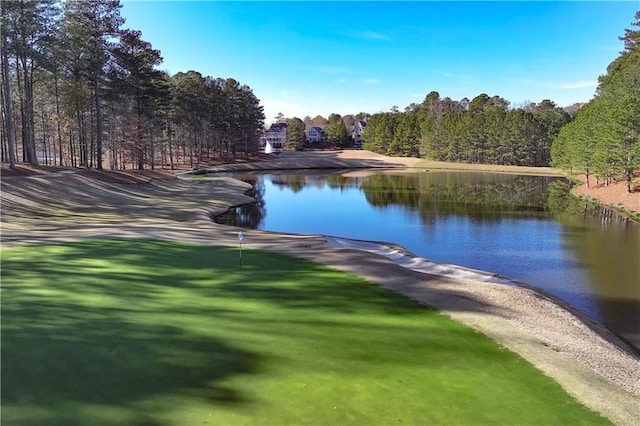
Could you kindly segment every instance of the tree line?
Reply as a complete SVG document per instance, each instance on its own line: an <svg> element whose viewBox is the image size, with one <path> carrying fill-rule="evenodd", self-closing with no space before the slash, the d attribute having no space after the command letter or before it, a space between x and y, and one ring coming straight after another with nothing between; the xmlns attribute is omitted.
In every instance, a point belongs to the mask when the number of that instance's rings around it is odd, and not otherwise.
<svg viewBox="0 0 640 426"><path fill-rule="evenodd" d="M161 53L141 37L140 31L125 29L119 0L16 0L1 3L2 73L1 99L3 115L0 144L2 160L14 167L16 160L32 164L103 168L104 158L112 169L137 168L155 168L159 162L172 168L179 160L194 166L200 157L248 155L257 149L260 131L264 122L263 109L250 87L232 79L213 78L192 70L171 75L157 68L162 62Z"/></svg>
<svg viewBox="0 0 640 426"><path fill-rule="evenodd" d="M640 10L635 15L636 21L631 24L639 29L627 29L620 39L624 41L624 50L607 68L607 73L599 78L599 84L595 97L577 113L575 120L563 127L553 145L552 152L553 165L575 173L585 173L587 186L591 175L608 183L613 180L626 179L627 192L631 192L635 169L640 168Z"/></svg>
<svg viewBox="0 0 640 426"><path fill-rule="evenodd" d="M364 148L388 155L422 157L440 161L530 166L548 166L552 142L562 127L571 120L570 114L550 100L544 100L538 104L528 103L525 107L510 109L508 101L499 96L489 96L483 93L470 100L466 98L457 101L447 97L441 98L439 92L431 91L421 104L411 104L402 113L395 108L390 112L374 114L368 121L362 137Z"/></svg>

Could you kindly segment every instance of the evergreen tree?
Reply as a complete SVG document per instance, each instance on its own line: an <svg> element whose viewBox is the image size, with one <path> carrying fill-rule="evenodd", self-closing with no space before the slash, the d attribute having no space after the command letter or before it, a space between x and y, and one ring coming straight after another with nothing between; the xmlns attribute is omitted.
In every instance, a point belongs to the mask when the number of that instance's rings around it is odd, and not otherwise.
<svg viewBox="0 0 640 426"><path fill-rule="evenodd" d="M579 110L574 121L563 128L553 143L553 164L569 170L577 169L586 173L588 186L591 171L607 182L612 179L624 178L629 192L634 176L634 170L640 167L640 47L638 43L640 31L627 29L622 39L625 44L625 50L607 68L607 74L600 77L599 85L595 99ZM640 28L640 10L635 15L636 21L632 25Z"/></svg>
<svg viewBox="0 0 640 426"><path fill-rule="evenodd" d="M570 116L564 109L557 107L555 103L550 100L546 99L532 109L533 116L536 121L537 134L533 135L533 141L534 154L533 163L538 164L549 164L551 160L551 156L550 152L553 141L560 131L570 120Z"/></svg>
<svg viewBox="0 0 640 426"><path fill-rule="evenodd" d="M141 39L140 31L124 30L121 35L119 44L113 49L113 66L110 73L110 92L114 101L122 103L126 106L124 119L130 122L133 132L132 149L137 162L138 169L144 169L145 156L151 147L154 120L159 102L168 95L163 73L154 68L163 61L159 51L152 49L151 44Z"/></svg>
<svg viewBox="0 0 640 426"><path fill-rule="evenodd" d="M370 117L362 135L363 144L363 148L387 155L398 155L398 150L394 143L395 136L398 123L404 113L385 112L387 113L377 113Z"/></svg>
<svg viewBox="0 0 640 426"><path fill-rule="evenodd" d="M81 129L86 125L79 116L81 155L81 164L87 166L96 158L96 167L101 170L102 166L103 117L102 110L102 86L107 64L110 58L110 50L114 39L120 35L120 28L124 21L120 14L120 0L67 0L64 4L64 18L62 26L62 33L64 50L68 56L66 63L71 66L69 70L76 84L87 84L90 88L95 114L95 135L96 147L87 148L86 132Z"/></svg>
<svg viewBox="0 0 640 426"><path fill-rule="evenodd" d="M287 131L287 145L297 151L303 150L306 141L305 126L303 121L296 117L294 117L289 121Z"/></svg>
<svg viewBox="0 0 640 426"><path fill-rule="evenodd" d="M595 102L593 101L578 111L575 120L563 127L553 143L552 152L552 165L573 172L585 174L587 186L590 185L589 177L593 171L595 146L598 138L597 120L598 108Z"/></svg>
<svg viewBox="0 0 640 426"><path fill-rule="evenodd" d="M339 114L334 113L329 116L325 130L327 137L329 143L335 145L339 147L346 147L350 143L350 139L344 122Z"/></svg>
<svg viewBox="0 0 640 426"><path fill-rule="evenodd" d="M14 148L15 143L14 139L12 105L12 101L10 83L10 75L8 65L8 33L7 29L8 25L4 21L4 14L0 23L0 35L2 39L2 50L0 53L0 62L2 74L2 98L4 131L5 139L2 140L2 160L5 161L5 143L7 148L6 149L8 162L11 169L15 169L16 158Z"/></svg>
<svg viewBox="0 0 640 426"><path fill-rule="evenodd" d="M189 166L194 168L194 155L199 147L199 143L206 121L203 112L207 111L207 100L203 95L207 90L204 77L198 72L192 70L185 73L179 72L173 76L173 86L174 116L177 125L181 127L183 138L187 140L183 147L188 147ZM225 135L231 127L231 124L228 120L224 125Z"/></svg>
<svg viewBox="0 0 640 426"><path fill-rule="evenodd" d="M3 44L3 82L5 101L5 109L11 100L11 89L8 83L9 73L9 56L14 58L18 93L20 104L20 115L23 161L36 165L38 164L35 139L34 90L34 76L39 68L48 66L48 52L53 42L51 35L59 14L59 10L54 0L16 0L3 3L1 9L2 17L1 21ZM10 104L5 114L5 121L10 118L8 113L13 112Z"/></svg>
<svg viewBox="0 0 640 426"><path fill-rule="evenodd" d="M402 114L397 121L398 123L392 140L389 146L389 154L393 156L402 156L415 157L419 156L420 131L419 114L415 109L410 112Z"/></svg>

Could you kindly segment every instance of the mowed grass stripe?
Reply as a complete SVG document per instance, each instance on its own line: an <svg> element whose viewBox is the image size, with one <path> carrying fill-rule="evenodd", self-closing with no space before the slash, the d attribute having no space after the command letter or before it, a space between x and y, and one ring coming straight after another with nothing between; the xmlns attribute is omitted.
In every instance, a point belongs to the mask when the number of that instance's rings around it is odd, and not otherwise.
<svg viewBox="0 0 640 426"><path fill-rule="evenodd" d="M109 240L7 249L2 251L2 417L5 424L158 424L277 425L300 424L332 425L345 424L607 424L607 420L583 407L534 367L481 334L411 300L353 276L311 262L245 248L240 270L238 248L202 246L167 242Z"/></svg>

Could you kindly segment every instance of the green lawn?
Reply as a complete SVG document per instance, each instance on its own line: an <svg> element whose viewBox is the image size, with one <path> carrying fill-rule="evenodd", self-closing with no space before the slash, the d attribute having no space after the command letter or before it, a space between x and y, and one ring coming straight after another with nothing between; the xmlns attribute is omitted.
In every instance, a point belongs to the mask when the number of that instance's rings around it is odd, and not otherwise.
<svg viewBox="0 0 640 426"><path fill-rule="evenodd" d="M238 268L238 249L147 241L96 241L2 250L2 424L61 425L85 424L100 425L155 425L316 424L320 425L463 424L599 424L608 422L577 403L556 384L525 361L471 329L407 299L357 278L307 261L251 250L243 250L243 268Z"/></svg>

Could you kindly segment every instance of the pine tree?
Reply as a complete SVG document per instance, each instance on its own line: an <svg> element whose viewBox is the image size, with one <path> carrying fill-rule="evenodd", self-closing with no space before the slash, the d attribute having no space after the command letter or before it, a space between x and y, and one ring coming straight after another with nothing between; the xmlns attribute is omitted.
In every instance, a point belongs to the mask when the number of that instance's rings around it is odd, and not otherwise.
<svg viewBox="0 0 640 426"><path fill-rule="evenodd" d="M627 186L627 191L631 191L631 185L634 175L634 170L640 167L640 46L638 42L640 38L640 30L625 30L625 36L620 38L625 42L625 50L607 68L607 74L600 77L596 97L585 106L579 110L574 121L562 128L554 142L553 153L553 164L570 169L576 168L586 173L588 186L591 171L607 182L612 179L625 178ZM635 14L636 21L633 26L640 27L640 11Z"/></svg>
<svg viewBox="0 0 640 426"><path fill-rule="evenodd" d="M289 120L287 131L287 145L296 150L299 151L303 149L306 141L305 126L303 121L296 117Z"/></svg>
<svg viewBox="0 0 640 426"><path fill-rule="evenodd" d="M81 128L86 125L82 119L82 115L78 111L78 124L80 128L81 164L87 166L91 164L95 155L97 168L102 170L103 140L102 86L107 64L110 58L110 50L112 46L112 39L119 36L120 28L124 21L120 14L120 0L67 0L64 4L64 18L62 26L62 35L64 39L64 46L67 56L68 71L77 84L87 84L92 94L96 126L95 133L96 147L88 151L86 133Z"/></svg>
<svg viewBox="0 0 640 426"><path fill-rule="evenodd" d="M46 66L48 59L46 53L50 48L52 41L51 35L59 12L53 0L39 0L33 1L19 0L8 2L3 2L2 6L3 68L3 76L5 80L9 78L9 57L14 57L20 104L21 130L23 153L23 160L31 164L38 165L38 160L35 139L34 108L34 74L40 68ZM11 89L7 83L3 83L5 88L5 104L11 100ZM11 108L9 105L9 110L5 112L6 117Z"/></svg>
<svg viewBox="0 0 640 426"><path fill-rule="evenodd" d="M113 100L127 105L125 118L135 121L132 126L135 130L133 144L138 169L144 169L146 151L151 148L150 143L152 139L153 123L158 105L168 95L162 72L154 68L161 63L162 59L159 51L152 49L151 44L141 39L139 31L126 30L122 32L119 44L113 48L112 54L114 59L110 74L110 90Z"/></svg>
<svg viewBox="0 0 640 426"><path fill-rule="evenodd" d="M349 144L350 140L345 124L340 114L334 113L329 116L327 124L325 128L325 132L328 138L328 142L335 145L340 147L344 147Z"/></svg>

